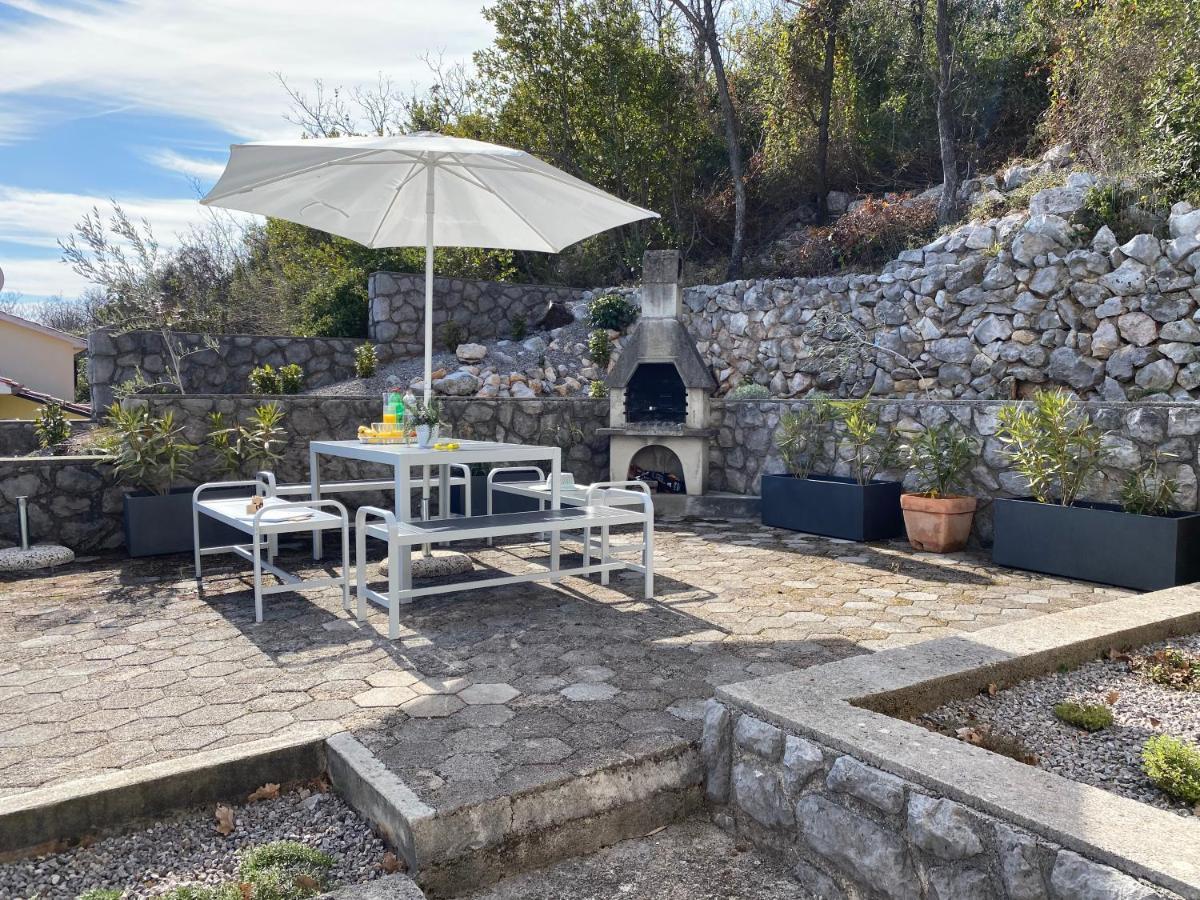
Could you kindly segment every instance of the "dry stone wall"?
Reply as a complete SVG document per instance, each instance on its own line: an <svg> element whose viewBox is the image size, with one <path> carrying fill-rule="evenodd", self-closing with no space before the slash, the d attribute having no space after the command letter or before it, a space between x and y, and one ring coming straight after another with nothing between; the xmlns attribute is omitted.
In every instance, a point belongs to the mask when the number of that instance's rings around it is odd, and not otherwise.
<svg viewBox="0 0 1200 900"><path fill-rule="evenodd" d="M529 330L541 327L557 327L568 322L559 311L561 307L580 298L582 291L562 286L514 284L438 277L434 282L434 335L440 346L443 330L449 320L458 324L463 342L508 338L512 335L514 323L521 318ZM405 273L377 272L370 276L368 287L370 302L368 334L383 361L423 355L424 349L425 276Z"/></svg>
<svg viewBox="0 0 1200 900"><path fill-rule="evenodd" d="M354 351L363 342L355 339L246 335L223 335L210 338L198 333L176 332L175 338L183 348L200 351L184 357L180 373L186 392L198 394L216 393L239 394L249 390L249 375L254 368L268 364L276 367L296 363L305 370L304 388L315 388L354 377ZM91 333L88 338L88 367L93 409L102 410L112 403L116 387L141 375L150 381L160 380L168 371L170 362L161 334L152 330L118 333L103 329Z"/></svg>
<svg viewBox="0 0 1200 900"><path fill-rule="evenodd" d="M32 542L64 544L80 554L115 549L123 545L122 520L122 499L125 489L116 484L109 465L98 457L30 457L14 459L0 459L0 547L17 543L19 536L18 517L16 503L17 497L27 497L30 534Z"/></svg>
<svg viewBox="0 0 1200 900"><path fill-rule="evenodd" d="M850 756L710 699L706 709L702 741L707 799L717 807L716 821L765 849L785 853L798 878L814 896L830 900L841 898L885 898L896 900L1075 900L1109 897L1167 900L1176 895L1140 881L1112 867L1087 858L1007 821L1003 821Z"/></svg>

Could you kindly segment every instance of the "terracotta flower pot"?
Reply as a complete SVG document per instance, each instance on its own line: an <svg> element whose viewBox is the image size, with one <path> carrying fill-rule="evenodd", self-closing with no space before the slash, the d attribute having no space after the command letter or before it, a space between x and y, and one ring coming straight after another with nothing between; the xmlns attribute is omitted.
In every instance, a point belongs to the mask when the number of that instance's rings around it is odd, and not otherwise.
<svg viewBox="0 0 1200 900"><path fill-rule="evenodd" d="M900 501L909 541L915 550L943 553L958 551L965 547L969 536L977 503L977 497L949 496L934 498L921 494L905 494L901 495Z"/></svg>

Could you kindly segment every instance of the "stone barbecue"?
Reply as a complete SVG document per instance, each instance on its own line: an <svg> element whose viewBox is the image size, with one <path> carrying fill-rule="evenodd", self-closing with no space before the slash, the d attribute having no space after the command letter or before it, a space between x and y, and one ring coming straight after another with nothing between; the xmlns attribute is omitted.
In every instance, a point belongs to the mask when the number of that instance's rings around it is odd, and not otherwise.
<svg viewBox="0 0 1200 900"><path fill-rule="evenodd" d="M691 494L703 494L707 480L708 443L714 432L708 425L710 396L717 390L717 381L700 355L692 335L682 321L681 257L678 250L647 251L643 259L642 314L607 381L610 389L610 427L601 431L610 437L610 479L623 480L644 473L661 473L666 479L649 477L662 489Z"/></svg>

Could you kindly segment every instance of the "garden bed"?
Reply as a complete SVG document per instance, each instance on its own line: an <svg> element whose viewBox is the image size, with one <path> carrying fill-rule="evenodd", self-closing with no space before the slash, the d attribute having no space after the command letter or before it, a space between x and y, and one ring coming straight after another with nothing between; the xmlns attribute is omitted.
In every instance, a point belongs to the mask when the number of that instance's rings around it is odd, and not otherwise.
<svg viewBox="0 0 1200 900"><path fill-rule="evenodd" d="M123 890L122 900L159 897L184 884L212 888L241 880L238 869L250 850L279 841L294 841L327 854L334 863L322 876L325 886L361 883L384 875L387 849L365 821L321 782L269 798L232 807L232 829L227 836L218 831L219 820L214 807L194 809L158 823L56 853L0 865L0 897L45 900L71 900L88 891L102 889Z"/></svg>
<svg viewBox="0 0 1200 900"><path fill-rule="evenodd" d="M1112 650L1105 657L1002 689L947 703L917 719L918 724L1019 759L1055 774L1166 810L1200 817L1200 805L1171 797L1152 782L1143 769L1142 753L1147 740L1164 733L1192 744L1200 744L1200 670L1189 690L1184 672L1160 657L1164 651L1176 650L1200 661L1200 633L1140 647L1129 653ZM1093 713L1105 721L1111 713L1112 724L1092 732L1061 721L1054 707L1065 702L1101 708ZM1158 681L1173 679L1180 684L1173 688Z"/></svg>

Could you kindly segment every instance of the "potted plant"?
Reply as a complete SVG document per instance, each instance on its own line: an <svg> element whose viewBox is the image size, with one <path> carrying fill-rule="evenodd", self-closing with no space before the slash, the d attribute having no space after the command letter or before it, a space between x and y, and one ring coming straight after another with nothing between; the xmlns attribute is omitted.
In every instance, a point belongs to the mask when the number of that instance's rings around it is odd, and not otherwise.
<svg viewBox="0 0 1200 900"><path fill-rule="evenodd" d="M761 513L763 524L856 541L884 540L904 533L900 504L901 483L877 479L877 474L898 462L898 437L894 431L880 427L878 412L867 400L837 401L819 397L782 416L775 436L787 473L761 477ZM828 474L840 456L845 456L852 474L850 478Z"/></svg>
<svg viewBox="0 0 1200 900"><path fill-rule="evenodd" d="M995 500L993 560L1001 565L1143 590L1154 590L1200 580L1200 514L1171 509L1176 486L1154 458L1128 475L1121 489L1120 504L1093 502L1080 499L1091 476L1100 466L1103 434L1067 394L1041 391L1028 403L1001 408L997 434L1013 466L1030 485L1031 496Z"/></svg>
<svg viewBox="0 0 1200 900"><path fill-rule="evenodd" d="M910 440L904 448L919 488L918 492L901 494L900 502L908 539L915 550L947 553L964 549L969 537L977 504L976 497L956 495L951 492L958 487L977 454L977 448L952 419L926 428Z"/></svg>
<svg viewBox="0 0 1200 900"><path fill-rule="evenodd" d="M119 403L114 403L107 414L112 434L110 447L114 472L119 480L137 489L123 497L124 534L129 555L136 557L181 552L192 548L191 489L174 487L191 461L196 446L183 441L182 428L176 425L170 412L161 417L152 416L147 406L139 405L124 410Z"/></svg>
<svg viewBox="0 0 1200 900"><path fill-rule="evenodd" d="M411 419L415 427L418 448L429 448L437 438L439 425L441 424L440 409L436 399L431 399L429 403L418 402L412 414Z"/></svg>

